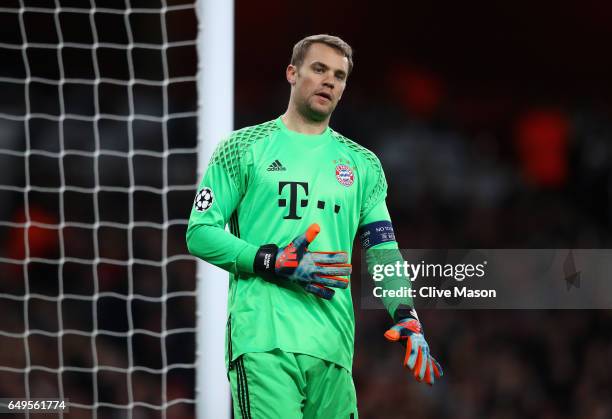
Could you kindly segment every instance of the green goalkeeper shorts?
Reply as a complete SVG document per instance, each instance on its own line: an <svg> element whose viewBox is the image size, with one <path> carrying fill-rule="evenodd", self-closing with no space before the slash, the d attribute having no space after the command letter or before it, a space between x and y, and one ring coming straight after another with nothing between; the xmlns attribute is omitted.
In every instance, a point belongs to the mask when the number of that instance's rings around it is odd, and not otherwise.
<svg viewBox="0 0 612 419"><path fill-rule="evenodd" d="M244 354L235 360L229 373L235 418L248 419L357 419L356 392L350 372L336 364L308 355L286 352L276 349L269 352Z"/></svg>

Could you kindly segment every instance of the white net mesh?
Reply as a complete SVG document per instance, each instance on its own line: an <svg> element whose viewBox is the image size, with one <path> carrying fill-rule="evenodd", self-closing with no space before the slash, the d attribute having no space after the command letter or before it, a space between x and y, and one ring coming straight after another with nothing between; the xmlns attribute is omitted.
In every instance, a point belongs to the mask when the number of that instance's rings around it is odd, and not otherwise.
<svg viewBox="0 0 612 419"><path fill-rule="evenodd" d="M196 98L196 14L194 1L116 0L2 0L0 10L0 190L0 397L70 399L70 417L190 418L194 416L195 338L195 262L187 253L183 239L197 181Z"/></svg>

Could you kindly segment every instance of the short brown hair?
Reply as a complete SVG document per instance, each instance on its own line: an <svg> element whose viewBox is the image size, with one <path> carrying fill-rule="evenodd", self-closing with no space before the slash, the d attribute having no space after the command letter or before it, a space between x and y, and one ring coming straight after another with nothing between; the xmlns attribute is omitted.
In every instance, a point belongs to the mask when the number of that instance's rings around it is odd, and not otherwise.
<svg viewBox="0 0 612 419"><path fill-rule="evenodd" d="M329 46L341 52L348 60L348 74L350 74L353 67L352 50L351 46L338 37L326 34L320 34L318 35L312 35L302 39L294 45L291 60L291 64L298 67L302 64L309 48L314 43L321 43Z"/></svg>

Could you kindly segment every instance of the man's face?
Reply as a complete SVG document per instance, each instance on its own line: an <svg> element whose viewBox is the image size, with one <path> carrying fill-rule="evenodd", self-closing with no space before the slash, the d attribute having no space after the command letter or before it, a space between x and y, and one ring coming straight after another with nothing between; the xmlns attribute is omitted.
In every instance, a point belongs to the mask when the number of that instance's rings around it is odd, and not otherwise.
<svg viewBox="0 0 612 419"><path fill-rule="evenodd" d="M292 96L299 113L311 120L320 121L329 117L334 110L344 91L348 74L348 60L340 51L321 43L313 43L309 48L302 64L297 68L291 65L287 68L287 79L293 87Z"/></svg>

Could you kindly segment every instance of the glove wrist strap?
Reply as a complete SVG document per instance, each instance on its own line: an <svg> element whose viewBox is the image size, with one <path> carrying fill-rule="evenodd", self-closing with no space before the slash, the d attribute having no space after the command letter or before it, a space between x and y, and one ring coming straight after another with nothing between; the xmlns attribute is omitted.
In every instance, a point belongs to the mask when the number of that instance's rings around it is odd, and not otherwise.
<svg viewBox="0 0 612 419"><path fill-rule="evenodd" d="M275 277L275 266L276 256L278 252L278 247L274 244L267 244L260 247L257 252L253 263L253 267L254 273L266 279L270 279Z"/></svg>
<svg viewBox="0 0 612 419"><path fill-rule="evenodd" d="M402 304L397 307L394 314L393 318L396 323L407 318L411 318L415 319L420 322L417 314L414 308L407 305Z"/></svg>

